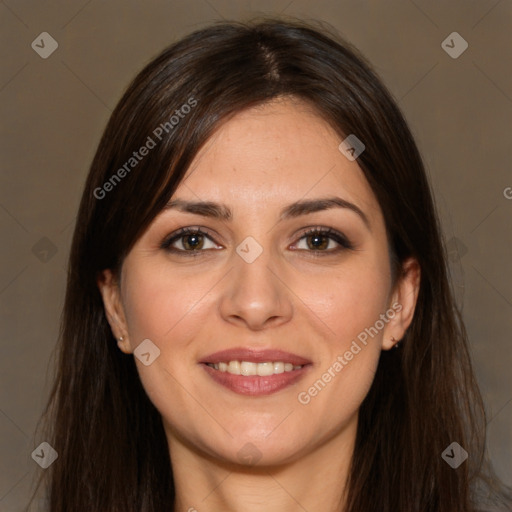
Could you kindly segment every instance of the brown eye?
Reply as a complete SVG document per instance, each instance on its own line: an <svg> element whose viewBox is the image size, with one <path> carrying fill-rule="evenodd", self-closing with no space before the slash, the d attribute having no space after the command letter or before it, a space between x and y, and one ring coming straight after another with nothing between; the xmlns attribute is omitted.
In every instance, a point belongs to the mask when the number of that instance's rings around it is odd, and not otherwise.
<svg viewBox="0 0 512 512"><path fill-rule="evenodd" d="M197 233L193 234L186 235L181 237L183 247L187 250L194 250L201 249L204 243L203 235Z"/></svg>
<svg viewBox="0 0 512 512"><path fill-rule="evenodd" d="M167 237L161 244L161 248L170 252L185 255L195 255L204 252L208 249L217 249L220 247L214 243L210 235L198 228L182 228Z"/></svg>
<svg viewBox="0 0 512 512"><path fill-rule="evenodd" d="M305 250L311 252L319 254L323 253L330 254L347 249L353 249L352 243L341 233L331 228L321 228L320 227L311 229L302 235L295 249Z"/></svg>
<svg viewBox="0 0 512 512"><path fill-rule="evenodd" d="M322 234L313 234L315 235L310 235L306 237L308 247L313 250L323 250L327 248L329 244L330 239L326 236Z"/></svg>

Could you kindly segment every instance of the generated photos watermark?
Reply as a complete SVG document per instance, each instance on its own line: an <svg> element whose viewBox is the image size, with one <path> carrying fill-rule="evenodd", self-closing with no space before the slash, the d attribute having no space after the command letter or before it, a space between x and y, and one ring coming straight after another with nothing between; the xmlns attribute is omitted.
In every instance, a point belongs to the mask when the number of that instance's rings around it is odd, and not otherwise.
<svg viewBox="0 0 512 512"><path fill-rule="evenodd" d="M133 151L132 156L100 187L94 189L93 194L96 199L100 200L106 197L107 193L111 191L138 165L163 138L165 134L169 133L179 124L180 120L185 118L197 104L197 100L192 95L180 108L175 110L173 115L165 122L158 125L147 138L144 144L137 151Z"/></svg>
<svg viewBox="0 0 512 512"><path fill-rule="evenodd" d="M309 404L312 398L318 395L349 363L362 349L361 345L366 346L368 342L368 337L374 338L396 314L402 310L402 305L396 301L385 313L381 314L378 320L370 327L366 328L357 335L357 339L352 340L350 347L342 355L338 355L336 359L317 381L305 391L300 392L297 397L298 401L303 405Z"/></svg>

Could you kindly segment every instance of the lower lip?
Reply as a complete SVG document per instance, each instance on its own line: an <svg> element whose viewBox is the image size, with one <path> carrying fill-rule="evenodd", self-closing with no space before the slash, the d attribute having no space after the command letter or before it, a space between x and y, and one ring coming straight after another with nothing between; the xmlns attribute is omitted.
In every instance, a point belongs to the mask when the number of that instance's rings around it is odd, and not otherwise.
<svg viewBox="0 0 512 512"><path fill-rule="evenodd" d="M255 396L268 395L279 391L294 384L304 376L310 365L304 365L302 368L288 372L266 376L246 376L236 375L226 372L222 372L202 363L205 370L215 381L234 392L244 395Z"/></svg>

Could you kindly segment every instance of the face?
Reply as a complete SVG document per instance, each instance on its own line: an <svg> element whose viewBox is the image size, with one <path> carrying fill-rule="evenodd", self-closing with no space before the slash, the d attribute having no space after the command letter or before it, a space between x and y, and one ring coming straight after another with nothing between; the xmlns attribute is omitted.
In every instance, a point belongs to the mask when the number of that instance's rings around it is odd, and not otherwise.
<svg viewBox="0 0 512 512"><path fill-rule="evenodd" d="M381 351L390 349L403 335L412 318L417 288L417 272L411 271L395 286L392 282L383 214L356 160L350 162L338 148L341 138L319 117L304 104L287 98L244 111L225 123L199 152L172 199L175 203L159 214L125 259L118 281L107 270L100 285L113 334L124 338L118 347L130 354L140 345L143 358L135 357L142 384L162 417L170 443L182 441L205 455L240 464L252 455L268 465L291 461L337 439L356 423L358 410L371 385Z"/></svg>

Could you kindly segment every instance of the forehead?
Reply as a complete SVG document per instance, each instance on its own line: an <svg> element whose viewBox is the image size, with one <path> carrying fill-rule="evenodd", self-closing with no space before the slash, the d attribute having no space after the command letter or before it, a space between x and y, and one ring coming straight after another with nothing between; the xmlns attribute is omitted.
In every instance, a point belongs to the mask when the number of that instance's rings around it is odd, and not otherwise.
<svg viewBox="0 0 512 512"><path fill-rule="evenodd" d="M380 209L372 191L356 161L350 161L337 149L343 138L306 103L295 99L287 98L277 100L242 111L221 125L196 156L175 194L182 199L225 202L233 206L233 211L254 211L263 204L268 208L280 208L284 205L298 200L330 195L336 195L355 202L367 211L369 216L379 215Z"/></svg>

